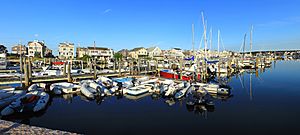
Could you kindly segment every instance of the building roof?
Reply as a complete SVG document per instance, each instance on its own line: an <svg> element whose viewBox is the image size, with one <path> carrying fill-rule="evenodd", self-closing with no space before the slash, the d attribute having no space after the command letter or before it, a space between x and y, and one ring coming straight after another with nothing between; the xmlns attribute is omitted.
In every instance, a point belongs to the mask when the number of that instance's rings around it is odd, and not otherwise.
<svg viewBox="0 0 300 135"><path fill-rule="evenodd" d="M74 46L74 43L64 42L63 43L59 43L59 46Z"/></svg>
<svg viewBox="0 0 300 135"><path fill-rule="evenodd" d="M156 46L154 47L147 48L147 51L150 52L154 51L154 50L159 47Z"/></svg>
<svg viewBox="0 0 300 135"><path fill-rule="evenodd" d="M34 40L36 41L30 41L29 40L28 45L32 43L38 43L43 46L45 46L44 41L40 41Z"/></svg>
<svg viewBox="0 0 300 135"><path fill-rule="evenodd" d="M135 48L131 50L130 51L130 52L142 50L140 49L146 49L143 47L139 47Z"/></svg>
<svg viewBox="0 0 300 135"><path fill-rule="evenodd" d="M93 50L93 49L100 50L111 50L109 48L103 47L88 47L88 49Z"/></svg>
<svg viewBox="0 0 300 135"><path fill-rule="evenodd" d="M128 52L130 50L126 49L122 49L117 52Z"/></svg>
<svg viewBox="0 0 300 135"><path fill-rule="evenodd" d="M172 48L176 50L182 50L179 48Z"/></svg>

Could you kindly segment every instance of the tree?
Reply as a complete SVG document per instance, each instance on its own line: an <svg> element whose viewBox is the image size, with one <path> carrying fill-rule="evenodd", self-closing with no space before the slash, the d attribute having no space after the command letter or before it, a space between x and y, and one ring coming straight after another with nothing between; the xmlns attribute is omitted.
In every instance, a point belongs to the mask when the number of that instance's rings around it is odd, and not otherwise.
<svg viewBox="0 0 300 135"><path fill-rule="evenodd" d="M115 53L113 57L114 57L115 60L121 60L123 56L121 53Z"/></svg>
<svg viewBox="0 0 300 135"><path fill-rule="evenodd" d="M7 49L4 45L0 45L0 53L7 53Z"/></svg>
<svg viewBox="0 0 300 135"><path fill-rule="evenodd" d="M92 57L88 55L83 55L83 57L79 58L83 61L86 61L90 58Z"/></svg>
<svg viewBox="0 0 300 135"><path fill-rule="evenodd" d="M41 58L41 53L39 52L35 52L34 55L34 57L39 58Z"/></svg>

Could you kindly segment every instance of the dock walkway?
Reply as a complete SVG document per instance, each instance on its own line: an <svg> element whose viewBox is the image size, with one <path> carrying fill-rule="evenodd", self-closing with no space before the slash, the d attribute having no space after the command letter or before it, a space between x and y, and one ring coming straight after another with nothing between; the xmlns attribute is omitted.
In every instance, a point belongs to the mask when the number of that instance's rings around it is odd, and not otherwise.
<svg viewBox="0 0 300 135"><path fill-rule="evenodd" d="M32 126L27 125L18 123L10 122L11 121L0 120L0 134L22 134L39 135L49 134L56 135L77 135L77 133L65 132L67 131L54 130L40 127Z"/></svg>

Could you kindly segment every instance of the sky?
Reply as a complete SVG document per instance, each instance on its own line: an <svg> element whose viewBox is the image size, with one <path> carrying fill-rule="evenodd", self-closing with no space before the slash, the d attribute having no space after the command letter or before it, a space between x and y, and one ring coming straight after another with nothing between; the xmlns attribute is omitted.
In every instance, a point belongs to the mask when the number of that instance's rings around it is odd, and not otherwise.
<svg viewBox="0 0 300 135"><path fill-rule="evenodd" d="M208 30L212 29L212 49L217 49L217 31L220 30L222 42L221 49L239 51L243 41L244 34L247 34L247 45L246 50L249 50L249 38L251 25L254 25L253 38L253 50L299 49L300 49L300 0L184 0L25 0L0 0L1 9L0 16L0 44L4 44L10 50L12 46L20 42L24 44L35 39L44 40L47 46L56 54L58 50L58 43L67 41L75 43L77 47L93 46L93 42L96 41L96 46L107 47L111 48L117 51L124 48L131 49L135 47L146 47L157 46L163 49L169 49L175 47L179 47L183 49L192 49L192 30L191 25L195 23L195 49L203 48L203 42L200 48L200 43L203 33L203 28L201 16L201 12L203 12L206 20Z"/></svg>

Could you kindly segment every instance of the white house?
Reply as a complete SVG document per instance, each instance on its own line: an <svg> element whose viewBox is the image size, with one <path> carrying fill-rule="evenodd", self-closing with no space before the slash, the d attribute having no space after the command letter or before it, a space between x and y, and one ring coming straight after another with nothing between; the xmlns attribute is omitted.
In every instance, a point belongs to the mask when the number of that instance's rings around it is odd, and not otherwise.
<svg viewBox="0 0 300 135"><path fill-rule="evenodd" d="M28 42L28 56L30 57L34 57L38 56L42 58L44 57L44 55L46 48L44 41L41 41L36 40Z"/></svg>
<svg viewBox="0 0 300 135"><path fill-rule="evenodd" d="M162 50L158 47L151 47L147 49L148 55L150 58L159 57L163 56L162 55Z"/></svg>
<svg viewBox="0 0 300 135"><path fill-rule="evenodd" d="M74 43L64 42L62 43L60 43L59 46L59 58L62 59L73 59L75 55L74 54Z"/></svg>
<svg viewBox="0 0 300 135"><path fill-rule="evenodd" d="M140 48L135 48L129 51L129 56L135 59L141 58L142 57L146 57L148 54L147 50L144 48L142 47L138 47Z"/></svg>

